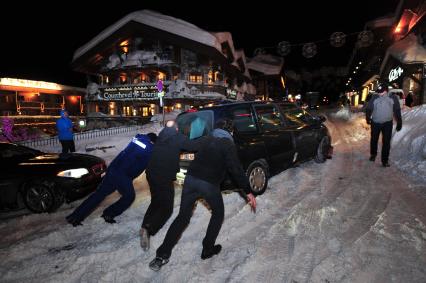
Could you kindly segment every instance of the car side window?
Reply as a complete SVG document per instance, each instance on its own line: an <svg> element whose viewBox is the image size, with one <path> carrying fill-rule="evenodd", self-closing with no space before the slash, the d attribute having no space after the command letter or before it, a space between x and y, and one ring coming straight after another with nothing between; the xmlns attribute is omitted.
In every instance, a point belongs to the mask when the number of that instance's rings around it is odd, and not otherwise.
<svg viewBox="0 0 426 283"><path fill-rule="evenodd" d="M246 105L242 106L240 106L231 110L232 115L233 125L236 131L241 132L253 132L257 131L256 125L251 111L250 106Z"/></svg>
<svg viewBox="0 0 426 283"><path fill-rule="evenodd" d="M307 112L302 109L296 108L292 108L294 109L288 109L284 110L284 115L286 119L288 125L293 126L300 126L304 124L310 124L314 123L315 119Z"/></svg>
<svg viewBox="0 0 426 283"><path fill-rule="evenodd" d="M272 105L257 105L256 104L255 109L258 119L259 124L262 129L266 131L277 130L281 128L282 122L282 118L280 112L276 106Z"/></svg>

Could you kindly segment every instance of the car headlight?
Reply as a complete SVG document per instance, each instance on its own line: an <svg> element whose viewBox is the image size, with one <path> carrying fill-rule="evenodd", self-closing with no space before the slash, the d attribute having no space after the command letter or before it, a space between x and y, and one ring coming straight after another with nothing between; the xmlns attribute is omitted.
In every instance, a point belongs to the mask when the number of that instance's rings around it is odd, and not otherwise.
<svg viewBox="0 0 426 283"><path fill-rule="evenodd" d="M84 175L89 173L89 171L85 168L80 168L76 169L73 169L62 171L57 174L57 176L63 177L78 178L82 177Z"/></svg>

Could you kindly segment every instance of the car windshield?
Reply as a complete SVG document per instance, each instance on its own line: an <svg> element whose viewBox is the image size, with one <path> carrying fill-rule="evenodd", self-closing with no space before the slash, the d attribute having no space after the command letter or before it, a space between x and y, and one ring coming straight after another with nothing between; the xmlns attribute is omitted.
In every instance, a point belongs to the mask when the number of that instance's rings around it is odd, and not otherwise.
<svg viewBox="0 0 426 283"><path fill-rule="evenodd" d="M191 112L182 114L178 116L177 121L179 132L185 135L191 139L195 139L202 136L209 134L213 128L213 115L214 117L213 111L209 110L205 110L207 111Z"/></svg>
<svg viewBox="0 0 426 283"><path fill-rule="evenodd" d="M43 152L33 149L24 146L13 144L1 144L0 147L0 157L3 158L10 158L26 156L36 156L41 154Z"/></svg>

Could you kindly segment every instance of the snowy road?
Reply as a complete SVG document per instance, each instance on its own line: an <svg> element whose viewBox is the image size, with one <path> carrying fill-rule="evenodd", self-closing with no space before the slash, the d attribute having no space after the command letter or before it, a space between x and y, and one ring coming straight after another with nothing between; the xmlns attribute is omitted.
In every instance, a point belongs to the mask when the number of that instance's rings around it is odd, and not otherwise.
<svg viewBox="0 0 426 283"><path fill-rule="evenodd" d="M51 215L30 215L0 223L0 282L7 282L426 282L426 214L425 197L410 189L415 186L397 167L383 168L379 162L373 163L368 160L368 129L361 116L350 120L328 119L327 124L333 137L334 157L323 165L311 161L285 171L271 178L268 189L264 195L258 197L258 211L255 215L237 194L224 194L225 210L225 220L217 242L223 245L222 253L206 261L200 259L202 241L210 215L207 209L199 203L190 224L174 250L170 262L157 273L149 269L147 264L155 255L155 248L159 246L171 221L151 240L152 248L146 254L139 248L138 228L149 203L149 197L140 197L132 207L116 220L120 222L115 225L106 225L100 217L102 210L98 209L81 226L74 228L66 224L63 218L71 211L71 206L64 207L61 211ZM176 193L174 218L178 210L180 191Z"/></svg>

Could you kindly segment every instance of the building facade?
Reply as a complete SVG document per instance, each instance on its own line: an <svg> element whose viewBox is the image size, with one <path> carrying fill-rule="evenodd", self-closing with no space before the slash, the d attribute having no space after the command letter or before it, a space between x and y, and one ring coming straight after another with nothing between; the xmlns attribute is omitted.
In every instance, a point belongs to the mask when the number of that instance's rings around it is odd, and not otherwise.
<svg viewBox="0 0 426 283"><path fill-rule="evenodd" d="M185 110L195 106L200 106L219 101L227 100L247 99L255 95L255 88L249 87L251 79L246 66L244 52L234 49L231 33L213 33L205 31L187 22L151 11L141 10L130 14L106 29L75 52L72 64L73 69L89 75L86 98L88 114L101 113L109 116L146 117L158 113L163 105L166 111L177 109Z"/></svg>

